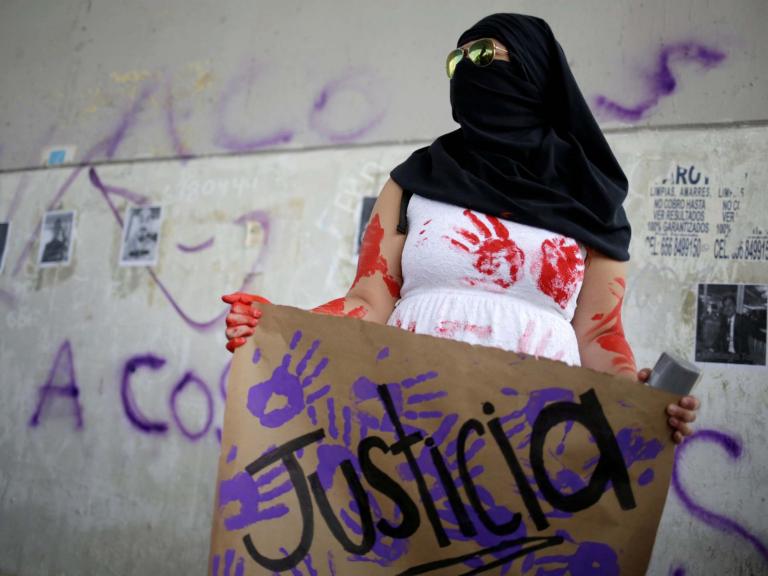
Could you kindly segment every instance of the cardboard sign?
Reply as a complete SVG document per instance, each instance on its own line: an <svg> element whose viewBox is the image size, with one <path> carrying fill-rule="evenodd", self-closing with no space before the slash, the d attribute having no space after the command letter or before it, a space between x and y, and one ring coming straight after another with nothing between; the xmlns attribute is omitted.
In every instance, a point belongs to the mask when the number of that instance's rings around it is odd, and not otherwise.
<svg viewBox="0 0 768 576"><path fill-rule="evenodd" d="M329 317L267 304L255 336L236 352L229 380L208 572L214 576L286 573L295 575L536 574L645 574L669 484L674 452L664 410L676 396L586 369L345 318Z"/></svg>

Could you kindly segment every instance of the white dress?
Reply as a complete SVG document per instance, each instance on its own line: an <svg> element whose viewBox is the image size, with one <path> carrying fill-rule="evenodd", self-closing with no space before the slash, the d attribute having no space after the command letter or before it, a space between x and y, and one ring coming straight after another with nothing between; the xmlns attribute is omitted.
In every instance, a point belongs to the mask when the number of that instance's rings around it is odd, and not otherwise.
<svg viewBox="0 0 768 576"><path fill-rule="evenodd" d="M553 232L497 218L413 195L407 208L408 232L402 257L403 284L400 298L387 324L419 333L501 348L579 365L580 361L576 336L570 323L584 275L584 258L582 250L575 240Z"/></svg>

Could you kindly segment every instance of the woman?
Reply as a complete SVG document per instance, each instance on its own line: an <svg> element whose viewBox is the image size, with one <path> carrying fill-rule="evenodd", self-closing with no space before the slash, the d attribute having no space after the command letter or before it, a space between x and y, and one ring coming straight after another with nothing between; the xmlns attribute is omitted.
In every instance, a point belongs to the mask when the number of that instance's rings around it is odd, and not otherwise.
<svg viewBox="0 0 768 576"><path fill-rule="evenodd" d="M630 230L622 205L628 183L578 89L562 51L547 24L539 18L510 14L497 14L485 18L464 33L447 60L453 116L461 128L437 139L393 170L376 203L362 243L356 278L346 296L316 308L315 312L356 317L413 331L547 357L634 379L647 380L650 370L636 371L634 358L623 332L621 318ZM227 319L228 348L232 351L254 332L260 313L250 306L257 297L238 293L223 297L233 307ZM667 408L675 443L690 435L699 402L688 396Z"/></svg>

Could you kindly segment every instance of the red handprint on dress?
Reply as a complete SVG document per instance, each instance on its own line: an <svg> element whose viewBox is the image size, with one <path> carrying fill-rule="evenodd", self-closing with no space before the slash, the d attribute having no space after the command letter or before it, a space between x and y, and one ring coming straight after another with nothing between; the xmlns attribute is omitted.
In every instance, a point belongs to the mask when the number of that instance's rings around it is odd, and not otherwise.
<svg viewBox="0 0 768 576"><path fill-rule="evenodd" d="M473 266L483 276L476 278L467 277L463 279L473 286L479 283L492 283L506 289L510 287L519 280L522 274L525 260L525 254L509 236L509 231L498 219L492 216L485 216L494 232L474 213L467 209L462 212L468 218L475 228L475 232L462 228L454 229L470 246L459 240L446 236L453 246L474 256Z"/></svg>
<svg viewBox="0 0 768 576"><path fill-rule="evenodd" d="M578 245L572 240L560 236L546 239L541 245L541 260L534 262L531 270L535 277L538 272L538 286L541 291L552 298L562 309L566 308L569 302L580 286L584 275L584 264Z"/></svg>

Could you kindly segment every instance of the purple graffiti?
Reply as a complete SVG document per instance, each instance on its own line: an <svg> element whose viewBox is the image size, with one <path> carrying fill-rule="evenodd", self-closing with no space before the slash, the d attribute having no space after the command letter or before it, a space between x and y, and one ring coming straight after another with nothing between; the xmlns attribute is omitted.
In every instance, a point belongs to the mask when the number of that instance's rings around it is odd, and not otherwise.
<svg viewBox="0 0 768 576"><path fill-rule="evenodd" d="M227 120L231 113L232 105L238 96L247 96L250 92L258 75L257 65L251 61L241 73L230 80L219 100L213 139L214 144L226 150L236 152L247 152L287 143L293 139L294 132L286 128L278 128L270 133L244 136L235 134L227 127Z"/></svg>
<svg viewBox="0 0 768 576"><path fill-rule="evenodd" d="M173 389L170 398L170 404L172 416L177 426L188 439L192 441L196 441L203 437L208 431L212 424L214 412L213 399L212 395L207 386L194 372L188 370ZM205 397L207 414L205 424L196 432L189 429L184 423L179 415L177 406L178 398L188 384L195 384Z"/></svg>
<svg viewBox="0 0 768 576"><path fill-rule="evenodd" d="M168 399L171 416L176 426L185 438L193 442L197 441L206 435L212 426L214 414L214 399L209 387L203 379L190 370L184 373L172 389ZM134 395L132 386L134 374L141 368L146 368L157 372L166 364L166 359L151 354L137 355L125 361L121 375L121 395L124 412L131 425L142 432L148 434L163 435L167 433L169 428L168 422L160 420L152 420L142 412ZM196 431L185 420L180 413L179 403L182 395L190 387L198 388L204 399L204 420ZM217 436L220 442L220 430L217 429Z"/></svg>
<svg viewBox="0 0 768 576"><path fill-rule="evenodd" d="M677 82L669 64L676 61L699 64L703 69L707 70L716 67L726 59L726 54L722 51L693 42L682 42L669 45L663 45L657 57L656 70L646 78L649 96L639 103L633 106L623 105L603 95L595 97L595 106L609 117L628 122L636 122L644 118L650 110L657 106L661 99L674 93L677 86Z"/></svg>
<svg viewBox="0 0 768 576"><path fill-rule="evenodd" d="M5 217L5 221L11 221L17 210L22 196L28 186L30 179L30 173L24 172L20 177L9 207Z"/></svg>
<svg viewBox="0 0 768 576"><path fill-rule="evenodd" d="M386 359L389 357L390 351L388 347L383 347L378 353L375 360L380 361Z"/></svg>
<svg viewBox="0 0 768 576"><path fill-rule="evenodd" d="M270 239L271 222L269 213L262 210L254 210L238 216L232 223L245 226L250 222L258 222L262 228L263 236L262 247L258 256L254 262L246 276L241 291L245 290L246 284L250 276L259 270L262 266L267 253L267 249Z"/></svg>
<svg viewBox="0 0 768 576"><path fill-rule="evenodd" d="M674 492L689 513L709 526L724 533L737 536L745 540L757 550L764 560L768 562L768 546L746 528L737 522L723 515L711 511L695 501L684 488L680 473L681 463L685 454L692 446L701 442L717 445L722 448L731 459L736 460L740 458L742 453L742 444L737 438L715 430L703 429L696 432L677 448L672 475L672 485Z"/></svg>
<svg viewBox="0 0 768 576"><path fill-rule="evenodd" d="M317 363L313 371L304 377L304 373L320 345L319 341L315 340L292 371L289 367L293 359L293 353L286 353L280 366L276 367L270 378L251 387L248 392L247 406L250 412L257 417L262 425L272 428L276 428L281 426L303 412L305 407L305 391L323 371L328 363L328 358L324 357ZM302 339L302 331L296 331L290 344L290 350L294 352ZM270 408L270 403L283 399L282 407ZM313 400L317 400L326 394L330 388L326 386L323 393L314 395Z"/></svg>
<svg viewBox="0 0 768 576"><path fill-rule="evenodd" d="M221 554L214 555L212 562L212 568L211 570L212 576L244 576L244 558L239 557L235 565L235 549L227 549L224 554L224 566L221 567ZM222 572L219 572L220 567L222 568Z"/></svg>
<svg viewBox="0 0 768 576"><path fill-rule="evenodd" d="M385 108L382 101L377 98L375 90L371 87L372 79L366 75L354 73L332 80L326 84L315 99L309 119L310 127L327 140L334 143L350 142L359 138L377 126L385 116ZM369 109L368 118L351 127L344 129L337 129L330 127L327 117L330 102L338 95L345 92L354 93L364 99Z"/></svg>
<svg viewBox="0 0 768 576"><path fill-rule="evenodd" d="M145 268L148 274L161 291L168 302L187 325L198 331L207 331L219 328L229 309L225 307L220 314L209 320L199 321L192 318L181 306L170 291L151 268ZM254 273L261 265L268 247L270 226L269 216L265 211L257 210L241 215L232 222L241 226L250 221L259 221L264 231L264 240L258 255L251 268L245 277L239 291L247 291ZM89 178L94 187L98 189L110 208L118 224L122 229L123 225L122 217L111 200L110 195L119 195L135 203L140 204L147 201L146 197L126 189L104 184L95 169L92 166L89 170Z"/></svg>
<svg viewBox="0 0 768 576"><path fill-rule="evenodd" d="M686 572L684 566L677 566L672 568L671 568L669 572L669 576L685 576Z"/></svg>
<svg viewBox="0 0 768 576"><path fill-rule="evenodd" d="M19 273L23 264L26 260L39 233L42 221L42 216L37 223L22 249L21 253L17 259L13 271L12 275L15 276ZM82 165L73 171L60 188L49 203L47 209L50 210L58 203L79 175L83 168Z"/></svg>
<svg viewBox="0 0 768 576"><path fill-rule="evenodd" d="M177 128L173 94L169 75L165 77L165 86L164 111L166 131L169 137L174 152L178 158L185 162L193 156L184 145L181 139Z"/></svg>
<svg viewBox="0 0 768 576"><path fill-rule="evenodd" d="M134 124L146 101L153 95L157 88L154 84L145 83L142 87L140 92L129 109L122 117L110 136L105 139L105 144L106 148L105 152L108 159L113 159L118 147Z"/></svg>
<svg viewBox="0 0 768 576"><path fill-rule="evenodd" d="M139 430L148 434L166 434L169 425L165 422L149 420L140 410L132 391L131 384L131 376L141 367L145 367L155 371L165 366L166 360L151 354L135 356L126 361L123 367L121 382L121 394L124 411L130 423Z"/></svg>
<svg viewBox="0 0 768 576"><path fill-rule="evenodd" d="M214 245L214 237L210 237L209 239L199 244L193 245L187 245L179 243L176 244L177 249L183 252L190 253L199 252L209 248Z"/></svg>
<svg viewBox="0 0 768 576"><path fill-rule="evenodd" d="M112 195L117 195L135 204L141 205L146 203L150 200L147 197L123 188L105 185L101 180L96 171L92 166L88 172L89 179L93 186L97 188L101 193L119 224L123 227L123 220L111 198Z"/></svg>
<svg viewBox="0 0 768 576"><path fill-rule="evenodd" d="M226 460L227 463L231 463L233 461L237 458L238 448L234 443L231 447L227 457Z"/></svg>
<svg viewBox="0 0 768 576"><path fill-rule="evenodd" d="M77 384L72 350L70 342L66 340L59 348L45 384L39 388L37 406L29 422L30 426L35 427L39 426L44 407L54 398L62 398L67 399L72 407L76 423L76 429L82 429L83 425L82 407L79 401L80 392Z"/></svg>
<svg viewBox="0 0 768 576"><path fill-rule="evenodd" d="M191 318L177 302L170 291L159 278L153 269L147 268L145 269L155 283L160 289L166 299L171 305L176 312L188 326L199 331L206 331L220 327L221 323L228 312L228 308L224 310L213 319L206 321L198 321Z"/></svg>
<svg viewBox="0 0 768 576"><path fill-rule="evenodd" d="M14 308L16 303L16 297L10 292L0 288L0 303L1 303L10 308Z"/></svg>
<svg viewBox="0 0 768 576"><path fill-rule="evenodd" d="M116 153L119 146L126 136L135 121L139 111L143 108L144 104L154 91L154 87L145 85L128 110L121 118L117 125L108 136L95 144L86 152L80 164L71 173L49 202L46 210L52 210L62 199L85 167L101 153L105 153L107 159L112 159ZM13 276L18 275L32 248L39 234L42 221L42 216L33 229L16 261L13 271Z"/></svg>

